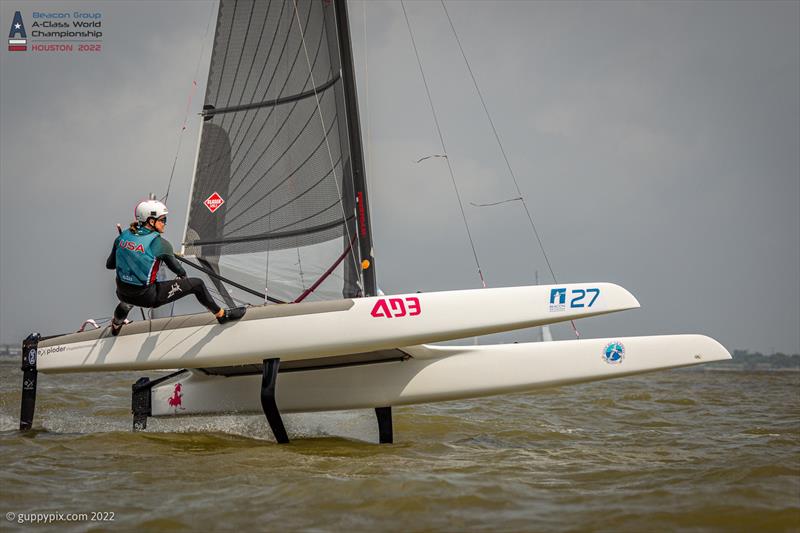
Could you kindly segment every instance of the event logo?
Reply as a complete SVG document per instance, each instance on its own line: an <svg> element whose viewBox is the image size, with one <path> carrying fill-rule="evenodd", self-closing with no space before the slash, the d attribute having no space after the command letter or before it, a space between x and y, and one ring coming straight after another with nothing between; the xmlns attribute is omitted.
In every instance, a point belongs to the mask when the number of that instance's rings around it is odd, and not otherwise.
<svg viewBox="0 0 800 533"><path fill-rule="evenodd" d="M27 51L27 35L20 11L16 11L14 16L9 35L8 46L9 51Z"/></svg>
<svg viewBox="0 0 800 533"><path fill-rule="evenodd" d="M15 11L10 28L8 40L8 51L27 51L32 53L51 52L67 53L78 52L102 52L103 22L102 13L93 11L42 11L32 10L24 15L29 23L26 27L21 11Z"/></svg>
<svg viewBox="0 0 800 533"><path fill-rule="evenodd" d="M618 341L612 341L605 346L603 350L603 360L609 364L619 364L623 361L625 353L624 345Z"/></svg>
<svg viewBox="0 0 800 533"><path fill-rule="evenodd" d="M216 192L215 192L202 203L208 208L211 213L213 213L222 206L225 202L223 198Z"/></svg>

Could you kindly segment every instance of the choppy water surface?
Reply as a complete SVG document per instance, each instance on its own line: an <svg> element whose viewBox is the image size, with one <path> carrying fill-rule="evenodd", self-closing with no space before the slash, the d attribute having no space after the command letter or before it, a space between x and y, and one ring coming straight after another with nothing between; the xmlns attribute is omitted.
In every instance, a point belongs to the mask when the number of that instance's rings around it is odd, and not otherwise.
<svg viewBox="0 0 800 533"><path fill-rule="evenodd" d="M521 395L395 409L395 445L377 445L377 429L372 411L286 416L291 445L275 445L262 417L199 418L168 421L151 420L147 433L130 434L129 390L138 374L41 376L34 432L23 436L16 431L21 377L16 359L0 361L0 512L5 513L71 513L114 512L114 522L60 522L59 527L74 530L187 529L405 531L433 530L552 531L800 531L800 374L676 371ZM3 528L44 528L0 520Z"/></svg>

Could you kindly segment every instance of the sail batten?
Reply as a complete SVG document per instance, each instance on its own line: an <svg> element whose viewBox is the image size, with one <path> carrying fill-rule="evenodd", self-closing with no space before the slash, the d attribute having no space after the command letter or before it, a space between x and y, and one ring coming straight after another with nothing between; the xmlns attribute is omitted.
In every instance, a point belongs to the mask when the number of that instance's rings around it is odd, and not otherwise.
<svg viewBox="0 0 800 533"><path fill-rule="evenodd" d="M315 117L317 111L314 111L309 117L300 133L290 142L284 151L277 156L273 162L251 186L246 192L240 195L242 198L248 195L257 184L259 180L265 177L282 159L297 142L305 129ZM311 154L297 167L263 196L259 198L259 201L272 194L281 186L285 184L297 171L301 170L302 166L321 148L324 143L324 137L316 146ZM243 175L242 179L233 190L229 194L234 195L237 191L239 186L245 183L245 181L249 176L258 161L256 161ZM334 120L326 132L326 136L336 124Z"/></svg>
<svg viewBox="0 0 800 533"><path fill-rule="evenodd" d="M312 89L304 92L267 101L232 106L221 108L209 109L200 114L204 116L209 116L263 107L269 107L283 104L311 97L317 93L322 92L334 85L339 79L338 75L315 89Z"/></svg>
<svg viewBox="0 0 800 533"><path fill-rule="evenodd" d="M311 186L274 209L269 211L255 219L239 227L232 229L230 233L226 236L233 236L242 230L263 219L272 215L298 201L313 190L325 180L330 178L333 171L329 171ZM300 223L302 221L297 221L288 225ZM328 210L326 209L316 213L321 213ZM338 160L335 164L339 164L342 160ZM332 205L338 205L338 201Z"/></svg>
<svg viewBox="0 0 800 533"><path fill-rule="evenodd" d="M298 44L291 64L289 70L293 70L300 56L300 53L302 49L302 43ZM255 134L254 139L257 139L261 134L268 123L268 119L271 117L271 113L262 121L258 132ZM262 98L266 98L273 81L275 80L275 73L272 74L274 75L270 77L270 81L265 88ZM255 124L256 114L251 119L251 120L243 136L247 137L253 124ZM287 34L287 38L281 50L278 62L280 62L289 40ZM288 77L277 92L281 96L289 81ZM254 146L254 142L251 142L244 156L242 157L246 157ZM239 129L234 137L234 145L239 138L238 136L242 129ZM238 154L238 147L233 156L235 159ZM244 121L244 117L240 123L240 127Z"/></svg>
<svg viewBox="0 0 800 533"><path fill-rule="evenodd" d="M344 3L330 0L263 1L255 0L220 0L213 51L204 105L201 138L183 245L184 253L205 261L228 278L245 286L266 287L265 293L278 292L283 300L354 297L364 294L359 266L364 258L364 218L365 190L354 181L356 174L364 175L359 162L353 162L353 111L354 79L343 63L341 25Z"/></svg>
<svg viewBox="0 0 800 533"><path fill-rule="evenodd" d="M307 233L315 233L330 230L336 228L340 223L337 221L335 222L317 226L312 226L311 228L300 230L274 231L265 234L246 237L232 237L224 240L212 241L194 241L193 245L231 244L271 240L297 236ZM350 216L347 221L352 221L354 217ZM330 206L330 210L335 206Z"/></svg>

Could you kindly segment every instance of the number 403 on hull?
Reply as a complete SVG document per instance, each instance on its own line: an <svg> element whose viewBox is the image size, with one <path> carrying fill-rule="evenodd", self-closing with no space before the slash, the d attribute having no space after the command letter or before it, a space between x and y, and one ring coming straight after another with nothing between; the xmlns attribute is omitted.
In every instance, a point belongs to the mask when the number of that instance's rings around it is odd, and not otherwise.
<svg viewBox="0 0 800 533"><path fill-rule="evenodd" d="M371 312L372 316L378 318L398 318L408 316L416 316L421 314L421 307L418 297L406 297L404 298L395 298L379 299L375 304Z"/></svg>

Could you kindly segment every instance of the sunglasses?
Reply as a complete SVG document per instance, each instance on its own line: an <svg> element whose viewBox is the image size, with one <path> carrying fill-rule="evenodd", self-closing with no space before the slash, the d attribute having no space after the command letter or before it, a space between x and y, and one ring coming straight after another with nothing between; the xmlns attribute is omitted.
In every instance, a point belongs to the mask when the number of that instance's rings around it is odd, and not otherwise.
<svg viewBox="0 0 800 533"><path fill-rule="evenodd" d="M167 222L167 217L162 217L157 219L158 222L162 222L164 224L168 223Z"/></svg>

